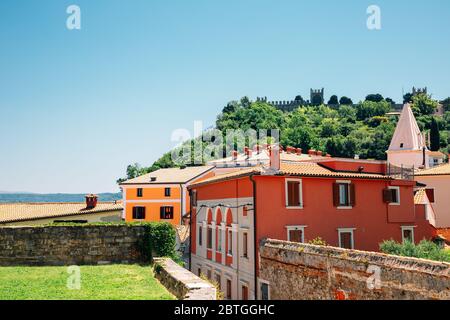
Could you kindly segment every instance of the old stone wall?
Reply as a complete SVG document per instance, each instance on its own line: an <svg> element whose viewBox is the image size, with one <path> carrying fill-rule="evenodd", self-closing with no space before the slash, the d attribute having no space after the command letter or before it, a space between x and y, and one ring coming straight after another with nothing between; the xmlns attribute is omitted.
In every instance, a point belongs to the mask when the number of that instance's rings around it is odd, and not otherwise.
<svg viewBox="0 0 450 320"><path fill-rule="evenodd" d="M167 258L155 258L155 270L156 278L173 294L179 299L184 300L216 300L216 289L213 285L197 276L186 269L181 267L172 260Z"/></svg>
<svg viewBox="0 0 450 320"><path fill-rule="evenodd" d="M321 299L342 300L346 299L355 300L377 299L400 300L423 299L450 299L450 264L420 259L394 256L378 253L349 250L339 248L287 242L271 239L262 241L260 249L260 279L269 283L269 291L270 299L300 300Z"/></svg>
<svg viewBox="0 0 450 320"><path fill-rule="evenodd" d="M43 226L21 227L0 227L0 266L23 265L57 265L88 264L117 263L133 263L142 262L147 259L144 253L145 228L141 226L119 225L82 225L78 226Z"/></svg>

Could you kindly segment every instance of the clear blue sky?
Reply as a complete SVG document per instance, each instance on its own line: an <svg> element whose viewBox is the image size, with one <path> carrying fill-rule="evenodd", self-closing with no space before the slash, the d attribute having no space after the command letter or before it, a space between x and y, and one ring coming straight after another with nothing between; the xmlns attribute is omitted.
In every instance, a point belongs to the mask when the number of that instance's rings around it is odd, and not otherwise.
<svg viewBox="0 0 450 320"><path fill-rule="evenodd" d="M413 86L427 86L436 99L450 96L449 76L450 66L450 0L415 1L399 0L392 1L244 0L178 0L125 1L107 0L37 1L1 0L0 8L0 190L43 192L94 192L117 191L115 179L124 175L127 164L137 162L147 166L173 146L169 136L175 128L192 129L194 120L202 120L207 127L213 124L216 116L227 102L244 96L286 100L300 94L307 98L310 88L325 88L326 99L332 94L349 96L357 101L369 93L379 92L400 102L403 87L407 90ZM381 7L382 28L379 32L366 29L366 8L373 3ZM66 27L66 9L72 3L81 7L81 30L69 31Z"/></svg>

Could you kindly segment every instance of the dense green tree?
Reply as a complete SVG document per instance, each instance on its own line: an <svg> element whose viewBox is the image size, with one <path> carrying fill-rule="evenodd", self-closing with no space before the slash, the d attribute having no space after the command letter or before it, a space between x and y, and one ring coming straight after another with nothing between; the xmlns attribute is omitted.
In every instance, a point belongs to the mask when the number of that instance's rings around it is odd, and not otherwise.
<svg viewBox="0 0 450 320"><path fill-rule="evenodd" d="M382 95L380 94L370 94L366 96L365 101L378 102L382 101L384 99Z"/></svg>
<svg viewBox="0 0 450 320"><path fill-rule="evenodd" d="M378 116L383 116L391 110L391 106L387 101L383 100L379 102L365 101L360 103L356 105L356 111L357 119L360 120L365 120Z"/></svg>
<svg viewBox="0 0 450 320"><path fill-rule="evenodd" d="M339 101L339 104L342 105L352 105L353 103L353 101L349 98L345 96L342 96Z"/></svg>
<svg viewBox="0 0 450 320"><path fill-rule="evenodd" d="M387 98L384 100L392 105L395 105L396 104L394 100L388 97L389 98Z"/></svg>
<svg viewBox="0 0 450 320"><path fill-rule="evenodd" d="M406 93L403 97L403 103L410 103L412 102L412 98L414 96L410 93Z"/></svg>
<svg viewBox="0 0 450 320"><path fill-rule="evenodd" d="M443 106L445 111L450 111L450 97L447 98L441 101L441 103Z"/></svg>
<svg viewBox="0 0 450 320"><path fill-rule="evenodd" d="M329 100L327 104L330 105L337 105L339 104L338 97L337 95L332 95Z"/></svg>
<svg viewBox="0 0 450 320"><path fill-rule="evenodd" d="M429 95L425 94L417 94L412 97L412 103L411 107L415 115L416 116L429 115L433 114L436 110L438 106L438 102L432 99Z"/></svg>
<svg viewBox="0 0 450 320"><path fill-rule="evenodd" d="M432 119L430 133L430 147L431 151L439 151L440 147L440 136L438 124L435 118L433 117Z"/></svg>

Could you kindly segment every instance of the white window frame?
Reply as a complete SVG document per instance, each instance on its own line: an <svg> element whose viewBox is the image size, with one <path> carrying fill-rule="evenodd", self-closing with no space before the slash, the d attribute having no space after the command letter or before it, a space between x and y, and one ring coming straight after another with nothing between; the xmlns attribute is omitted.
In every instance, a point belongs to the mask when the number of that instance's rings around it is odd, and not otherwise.
<svg viewBox="0 0 450 320"><path fill-rule="evenodd" d="M249 259L249 232L246 230L242 232L242 258L247 259ZM244 236L245 234L247 238L246 244L247 246L245 249ZM244 255L244 252L247 251L247 256Z"/></svg>
<svg viewBox="0 0 450 320"><path fill-rule="evenodd" d="M222 250L222 228L218 227L217 229L216 227L217 233L217 245L216 252L221 252Z"/></svg>
<svg viewBox="0 0 450 320"><path fill-rule="evenodd" d="M293 210L303 209L304 205L303 201L303 197L302 190L303 190L302 179L294 178L286 178L285 181L285 205L286 209ZM289 206L288 195L288 182L299 182L299 194L300 206Z"/></svg>
<svg viewBox="0 0 450 320"><path fill-rule="evenodd" d="M402 203L399 202L401 202L400 197L400 187L398 186L389 186L388 189L391 190L397 190L397 200L399 201L395 202L390 202L389 205L398 206Z"/></svg>
<svg viewBox="0 0 450 320"><path fill-rule="evenodd" d="M350 204L352 200L351 197L350 186L352 183L352 181L348 180L336 180L335 184L346 184L348 189L347 191L348 193L348 198ZM348 210L353 209L353 206L349 205L345 206L346 205L340 205L340 189L338 193L339 195L339 205L337 208L337 209L342 210Z"/></svg>
<svg viewBox="0 0 450 320"><path fill-rule="evenodd" d="M401 226L402 243L404 243L406 239L404 237L404 231L406 230L410 230L412 235L412 242L414 245L415 241L415 239L414 228L417 226Z"/></svg>
<svg viewBox="0 0 450 320"><path fill-rule="evenodd" d="M302 242L300 243L305 243L305 228L308 226L304 225L292 225L290 226L286 226L287 232L287 241L291 241L290 238L290 231L301 230L302 232Z"/></svg>
<svg viewBox="0 0 450 320"><path fill-rule="evenodd" d="M202 232L203 234L203 225L202 223L198 223L197 226L197 243L200 248L202 247L204 242L203 236ZM200 241L201 239L201 243Z"/></svg>
<svg viewBox="0 0 450 320"><path fill-rule="evenodd" d="M228 251L227 249L226 255L230 257L233 257L233 250L234 252L232 245L233 247L233 232L231 228L230 228L227 230L228 236L227 242L228 246ZM230 252L230 248L231 250L231 255Z"/></svg>
<svg viewBox="0 0 450 320"><path fill-rule="evenodd" d="M260 301L262 298L262 293L261 286L262 284L266 284L268 287L268 300L270 300L270 282L265 280L259 279L258 278L259 282L259 284L258 297Z"/></svg>
<svg viewBox="0 0 450 320"><path fill-rule="evenodd" d="M356 228L338 228L338 237L339 243L338 243L340 248L344 248L342 246L341 239L341 234L344 233L351 233L351 249L354 249L354 230L356 230Z"/></svg>

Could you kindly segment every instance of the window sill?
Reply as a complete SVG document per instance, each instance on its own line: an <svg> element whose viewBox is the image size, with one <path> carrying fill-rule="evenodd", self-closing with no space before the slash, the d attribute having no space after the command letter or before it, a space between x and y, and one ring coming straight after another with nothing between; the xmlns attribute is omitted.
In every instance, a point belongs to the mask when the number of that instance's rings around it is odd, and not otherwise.
<svg viewBox="0 0 450 320"><path fill-rule="evenodd" d="M227 254L226 256L229 257L231 257L232 259L233 255L228 253Z"/></svg>
<svg viewBox="0 0 450 320"><path fill-rule="evenodd" d="M389 203L390 206L399 206L402 204L398 203Z"/></svg>
<svg viewBox="0 0 450 320"><path fill-rule="evenodd" d="M302 206L294 206L296 207L292 206L286 206L286 209L289 210L300 210L305 208Z"/></svg>
<svg viewBox="0 0 450 320"><path fill-rule="evenodd" d="M354 208L351 206L338 206L337 209L340 210L350 210Z"/></svg>

